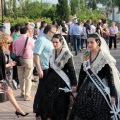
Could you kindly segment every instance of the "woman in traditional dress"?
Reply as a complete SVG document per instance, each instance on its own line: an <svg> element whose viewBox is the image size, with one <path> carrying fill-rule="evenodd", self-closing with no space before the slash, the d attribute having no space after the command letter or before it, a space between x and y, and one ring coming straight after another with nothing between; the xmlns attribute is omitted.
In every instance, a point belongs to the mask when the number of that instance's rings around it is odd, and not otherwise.
<svg viewBox="0 0 120 120"><path fill-rule="evenodd" d="M16 112L15 113L19 118L19 116L23 116L23 117L29 114L30 113L25 113L19 106L13 94L13 90L11 89L9 81L6 79L6 75L5 71L7 67L8 68L14 66L15 66L16 63L13 61L12 61L7 64L6 65L7 59L7 57L6 59L4 53L8 48L9 46L12 41L11 35L10 37L8 34L4 33L1 32L0 35L0 92L6 92L8 96L9 100L15 108Z"/></svg>
<svg viewBox="0 0 120 120"><path fill-rule="evenodd" d="M67 46L67 44L63 37L59 34L55 34L52 39L53 45L55 49L50 53L50 66L46 83L44 87L42 99L40 102L39 107L39 115L41 116L42 120L66 120L67 118L68 110L70 102L70 95L74 92L76 91L77 82L74 65L73 63L73 59L72 55L69 50Z"/></svg>
<svg viewBox="0 0 120 120"><path fill-rule="evenodd" d="M116 112L115 111L119 110L119 105L115 107L115 103L119 103L119 101L117 101L120 95L120 88L119 90L120 83L120 79L119 81L120 76L118 71L116 67L115 66L116 61L111 55L109 51L109 49L104 39L97 34L90 34L87 40L88 46L88 51L84 54L83 61L79 75L79 81L77 91L77 96L73 106L69 120L119 120L118 117L119 112L114 113ZM112 111L112 114L110 114L110 111ZM110 118L112 117L113 119Z"/></svg>

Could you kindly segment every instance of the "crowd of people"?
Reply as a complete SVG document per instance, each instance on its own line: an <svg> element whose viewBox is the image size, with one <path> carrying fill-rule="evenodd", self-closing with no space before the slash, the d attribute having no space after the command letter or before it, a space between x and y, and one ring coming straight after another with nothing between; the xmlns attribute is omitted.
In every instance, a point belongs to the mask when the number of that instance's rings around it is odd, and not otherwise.
<svg viewBox="0 0 120 120"><path fill-rule="evenodd" d="M36 120L111 120L111 116L114 120L119 120L119 106L120 88L119 90L120 82L120 76L118 71L116 67L116 61L111 55L109 50L112 49L112 41L114 41L114 48L117 49L116 39L116 35L118 32L118 28L115 24L115 22L112 22L109 28L106 19L99 19L97 25L95 26L92 20L90 20L79 22L75 15L70 22L62 21L60 26L56 26L56 21L53 21L51 25L44 21L42 21L38 33L37 28L34 23L27 22L24 26L17 24L11 27L11 34L9 35L5 33L0 32L0 86L4 82L6 87L2 92L6 92L11 103L12 103L16 110L15 114L19 117L20 116L26 116L30 113L25 113L19 106L15 98L8 78L6 73L10 67L13 67L12 75L12 80L14 88L17 89L19 86L21 91L20 96L25 101L30 101L32 97L31 96L32 83L34 78L33 72L39 76L39 81L36 93L34 99L33 108L33 112L36 113ZM77 79L73 58L74 54L76 56L85 46L86 50L83 54L82 63L80 70L78 81ZM12 60L8 61L6 55L6 51L10 51L10 54L7 54ZM112 116L109 112L112 111Z"/></svg>
<svg viewBox="0 0 120 120"><path fill-rule="evenodd" d="M116 36L118 32L118 27L117 27L115 22L112 22L110 27L109 27L106 19L99 19L97 23L96 22L96 26L93 21L89 19L90 20L85 21L85 20L81 22L78 21L77 17L74 17L71 22L67 23L64 21L62 21L60 28L61 29L61 33L65 38L68 44L70 43L73 47L74 48L73 50L75 51L75 55L77 55L79 51L80 51L84 48L87 48L87 39L89 36L89 34L94 33L98 33L99 36L103 37L109 46L110 50L112 47L112 42L114 42L114 49L117 49L116 40ZM84 45L85 42L85 47Z"/></svg>

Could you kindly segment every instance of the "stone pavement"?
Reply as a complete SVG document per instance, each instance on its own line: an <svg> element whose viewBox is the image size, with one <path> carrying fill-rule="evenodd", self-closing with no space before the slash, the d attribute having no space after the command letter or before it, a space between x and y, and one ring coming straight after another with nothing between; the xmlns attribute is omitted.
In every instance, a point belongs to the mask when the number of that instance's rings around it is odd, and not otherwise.
<svg viewBox="0 0 120 120"><path fill-rule="evenodd" d="M33 100L31 101L25 101L21 98L19 97L20 95L20 89L16 90L14 90L14 94L16 98L18 103L22 109L26 112L28 112L30 113L28 116L24 117L17 118L16 114L15 116L15 110L11 103L9 101L2 103L0 103L0 120L15 120L13 119L18 120L35 120L35 114L33 114L33 110L32 108L33 104ZM82 52L78 54L78 55L74 57L74 60L76 72L77 76L79 73L81 61L81 56L84 52L83 50ZM118 45L118 49L114 50L114 49L111 50L111 54L116 58L117 62L117 67L120 72L120 45ZM37 85L37 83L34 83L32 89L32 95L33 99L36 91Z"/></svg>

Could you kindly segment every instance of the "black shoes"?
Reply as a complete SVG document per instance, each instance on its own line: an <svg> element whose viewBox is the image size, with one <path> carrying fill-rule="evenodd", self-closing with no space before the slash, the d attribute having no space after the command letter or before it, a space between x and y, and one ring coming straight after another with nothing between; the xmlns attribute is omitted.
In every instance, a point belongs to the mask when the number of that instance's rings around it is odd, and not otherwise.
<svg viewBox="0 0 120 120"><path fill-rule="evenodd" d="M19 119L19 115L20 116L24 117L28 115L30 113L25 113L24 115L16 111L15 113L18 117Z"/></svg>

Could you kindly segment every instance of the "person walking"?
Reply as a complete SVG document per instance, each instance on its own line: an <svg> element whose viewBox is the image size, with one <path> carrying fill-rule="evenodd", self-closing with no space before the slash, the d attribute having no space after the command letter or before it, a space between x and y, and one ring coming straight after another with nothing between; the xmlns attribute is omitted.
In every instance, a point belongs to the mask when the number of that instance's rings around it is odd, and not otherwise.
<svg viewBox="0 0 120 120"><path fill-rule="evenodd" d="M23 65L19 66L17 66L18 74L18 76L20 84L21 93L21 97L24 98L25 101L31 100L31 92L32 82L31 82L33 70L33 54L34 44L34 40L30 37L28 37L28 28L26 27L24 27L20 29L20 31L21 35L14 41L13 46L13 51L16 55L17 56L22 56L24 48L25 43L28 38L28 40L26 46L26 47L23 57Z"/></svg>
<svg viewBox="0 0 120 120"><path fill-rule="evenodd" d="M6 59L4 53L8 48L9 46L12 41L11 35L10 37L8 34L4 33L0 33L0 82L1 86L4 80L4 88L2 92L6 92L8 96L9 100L12 104L14 107L16 111L15 113L19 118L19 116L23 116L24 117L28 115L30 113L25 113L20 107L17 102L14 96L13 91L10 86L9 80L6 78L6 68L9 68L16 65L16 62L14 61L12 61L6 64L7 60L6 62L7 58Z"/></svg>

